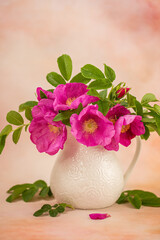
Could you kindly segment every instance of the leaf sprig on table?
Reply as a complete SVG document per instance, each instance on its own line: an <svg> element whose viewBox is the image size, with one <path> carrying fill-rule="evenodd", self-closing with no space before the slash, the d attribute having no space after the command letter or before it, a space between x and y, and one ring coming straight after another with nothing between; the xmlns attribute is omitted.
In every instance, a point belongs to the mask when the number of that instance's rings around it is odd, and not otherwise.
<svg viewBox="0 0 160 240"><path fill-rule="evenodd" d="M33 215L36 217L42 216L44 213L48 213L51 217L56 217L59 213L63 213L67 207L68 208L74 209L71 205L64 203L60 203L58 204L54 204L53 206L49 204L45 204L40 208L42 209L37 210Z"/></svg>
<svg viewBox="0 0 160 240"><path fill-rule="evenodd" d="M20 199L26 202L27 202L31 201L34 197L37 192L39 195L39 197L44 198L53 196L49 186L46 185L48 184L44 181L42 180L38 180L33 183L28 183L15 185L8 190L7 193L11 194L10 195L6 200L6 201L11 203L12 202L16 200L16 199Z"/></svg>
<svg viewBox="0 0 160 240"><path fill-rule="evenodd" d="M128 202L132 204L132 206L138 209L140 209L142 205L145 206L156 207L160 207L160 198L155 195L154 193L146 191L138 190L129 190L127 191L123 191L121 195L117 201L118 205L119 204L127 203Z"/></svg>

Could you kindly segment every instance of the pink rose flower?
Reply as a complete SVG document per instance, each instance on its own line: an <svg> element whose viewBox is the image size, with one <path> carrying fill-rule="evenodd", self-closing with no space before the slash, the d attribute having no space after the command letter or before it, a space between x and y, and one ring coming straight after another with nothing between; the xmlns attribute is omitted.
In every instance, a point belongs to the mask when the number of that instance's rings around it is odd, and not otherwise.
<svg viewBox="0 0 160 240"><path fill-rule="evenodd" d="M31 134L30 138L33 143L36 144L37 150L40 152L45 152L49 154L49 155L53 155L57 153L59 149L63 149L63 146L67 138L67 133L66 126L61 122L53 122L53 120L56 115L56 113L49 107L51 102L50 101L52 100L48 99L42 99L37 106L33 107L32 112L33 119L30 124L29 131Z"/></svg>
<svg viewBox="0 0 160 240"><path fill-rule="evenodd" d="M89 217L94 220L100 220L105 219L112 216L108 215L110 214L104 213L106 214L96 213L91 213L93 214L89 214Z"/></svg>
<svg viewBox="0 0 160 240"><path fill-rule="evenodd" d="M110 144L109 144L104 147L108 150L113 150L118 151L119 149L119 143L127 147L131 144L131 139L132 139L136 136L137 136L141 135L145 133L145 129L144 125L142 121L142 117L138 115L131 115L129 110L119 104L117 104L117 105L110 109L107 114L106 117L112 122L113 122L115 130L115 134L112 139Z"/></svg>
<svg viewBox="0 0 160 240"><path fill-rule="evenodd" d="M98 111L98 105L89 105L81 111L79 115L75 114L72 115L70 119L71 127L71 132L78 142L79 142L87 146L93 146L100 145L104 146L110 143L111 142L111 138L114 136L115 132L114 128L113 123L106 118L104 116L101 112Z"/></svg>
<svg viewBox="0 0 160 240"><path fill-rule="evenodd" d="M46 95L48 99L50 99L54 100L54 97L52 92L48 91L45 90L40 87L38 87L36 91L37 93L37 98L39 102L41 100L40 91L41 91Z"/></svg>
<svg viewBox="0 0 160 240"><path fill-rule="evenodd" d="M87 95L88 90L86 85L82 83L78 83L74 82L76 83L70 83L64 84L66 85L61 84L56 87L54 91L54 97L55 99L54 104L54 108L56 111L61 110L75 109L78 108L79 104L82 103L83 107L87 106L90 103L98 101L100 99L97 97Z"/></svg>
<svg viewBox="0 0 160 240"><path fill-rule="evenodd" d="M117 93L117 98L119 98L119 99L123 97L130 89L131 88L122 88L124 87L120 88L116 93Z"/></svg>

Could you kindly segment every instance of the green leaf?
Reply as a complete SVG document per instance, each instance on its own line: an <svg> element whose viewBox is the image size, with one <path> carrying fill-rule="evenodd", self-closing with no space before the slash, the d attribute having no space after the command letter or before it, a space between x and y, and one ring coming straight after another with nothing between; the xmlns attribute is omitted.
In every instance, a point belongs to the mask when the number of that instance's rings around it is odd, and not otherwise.
<svg viewBox="0 0 160 240"><path fill-rule="evenodd" d="M0 136L7 135L8 136L11 131L12 133L12 126L10 125L6 125L2 130L0 133Z"/></svg>
<svg viewBox="0 0 160 240"><path fill-rule="evenodd" d="M85 78L94 79L98 79L105 78L105 77L102 71L93 65L89 64L87 64L81 68L81 72L82 74Z"/></svg>
<svg viewBox="0 0 160 240"><path fill-rule="evenodd" d="M130 196L134 196L135 194L139 196L141 199L149 198L158 197L153 193L148 191L138 190L128 190L130 191L125 191L126 194L127 192Z"/></svg>
<svg viewBox="0 0 160 240"><path fill-rule="evenodd" d="M38 188L32 187L30 189L26 190L22 193L22 197L25 202L29 202L34 196L38 190Z"/></svg>
<svg viewBox="0 0 160 240"><path fill-rule="evenodd" d="M16 192L18 193L15 192L9 196L6 200L7 202L11 203L12 202L18 198L19 198L20 194L21 193Z"/></svg>
<svg viewBox="0 0 160 240"><path fill-rule="evenodd" d="M51 217L55 217L59 214L58 213L57 209L53 209L49 210L49 214Z"/></svg>
<svg viewBox="0 0 160 240"><path fill-rule="evenodd" d="M1 154L5 146L6 139L10 132L12 132L12 126L10 125L6 125L2 130L0 133L0 154Z"/></svg>
<svg viewBox="0 0 160 240"><path fill-rule="evenodd" d="M12 200L12 195L11 195L5 200L10 203L14 200Z"/></svg>
<svg viewBox="0 0 160 240"><path fill-rule="evenodd" d="M68 208L75 209L72 205L68 204L66 204L67 209Z"/></svg>
<svg viewBox="0 0 160 240"><path fill-rule="evenodd" d="M13 142L16 144L18 143L21 133L23 128L23 127L24 126L20 127L15 130L14 131L12 137Z"/></svg>
<svg viewBox="0 0 160 240"><path fill-rule="evenodd" d="M68 119L61 120L63 121L61 122L67 126L71 126L69 117Z"/></svg>
<svg viewBox="0 0 160 240"><path fill-rule="evenodd" d="M144 117L143 119L142 117L142 121L145 123L155 123L155 119L153 118Z"/></svg>
<svg viewBox="0 0 160 240"><path fill-rule="evenodd" d="M54 204L53 207L56 207L54 208L58 207L58 204Z"/></svg>
<svg viewBox="0 0 160 240"><path fill-rule="evenodd" d="M147 126L145 126L145 132L142 136L141 134L141 139L143 139L147 140L149 138L150 134L150 132Z"/></svg>
<svg viewBox="0 0 160 240"><path fill-rule="evenodd" d="M112 87L112 83L108 80L104 79L98 79L100 80L96 80L90 83L88 87L88 88L97 89L95 90L106 89Z"/></svg>
<svg viewBox="0 0 160 240"><path fill-rule="evenodd" d="M17 191L22 191L22 192L28 188L34 187L33 186L33 184L25 183L27 184L18 184L11 187L7 192L8 193L10 193L16 190Z"/></svg>
<svg viewBox="0 0 160 240"><path fill-rule="evenodd" d="M59 74L55 72L53 72L49 73L46 77L47 81L52 85L55 87L56 87L60 84L66 84L66 83L62 76Z"/></svg>
<svg viewBox="0 0 160 240"><path fill-rule="evenodd" d="M6 118L7 120L10 124L18 125L22 125L24 122L24 121L22 117L18 112L14 111L10 111L10 113L9 111Z"/></svg>
<svg viewBox="0 0 160 240"><path fill-rule="evenodd" d="M47 183L45 181L41 180L38 180L33 183L36 187L40 188L47 187Z"/></svg>
<svg viewBox="0 0 160 240"><path fill-rule="evenodd" d="M41 208L44 212L49 210L53 207L49 204L44 204Z"/></svg>
<svg viewBox="0 0 160 240"><path fill-rule="evenodd" d="M45 93L41 90L40 91L40 98L43 99L47 99L47 97Z"/></svg>
<svg viewBox="0 0 160 240"><path fill-rule="evenodd" d="M94 89L90 89L87 93L87 95L94 96L100 98L101 98L100 94Z"/></svg>
<svg viewBox="0 0 160 240"><path fill-rule="evenodd" d="M129 107L134 107L135 105L136 97L135 97L132 95L128 93L127 94L127 100Z"/></svg>
<svg viewBox="0 0 160 240"><path fill-rule="evenodd" d="M41 209L40 209L33 214L36 218L37 217L41 216L41 215L45 212Z"/></svg>
<svg viewBox="0 0 160 240"><path fill-rule="evenodd" d="M128 202L128 194L127 194L123 192L122 192L120 196L116 202L116 203L120 204Z"/></svg>
<svg viewBox="0 0 160 240"><path fill-rule="evenodd" d="M74 207L72 205L64 203L60 203L59 206L61 206L65 208L67 207L68 208L74 209Z"/></svg>
<svg viewBox="0 0 160 240"><path fill-rule="evenodd" d="M129 196L128 199L128 200L135 208L140 209L140 208L142 204L142 202L139 196L135 194L134 197Z"/></svg>
<svg viewBox="0 0 160 240"><path fill-rule="evenodd" d="M1 154L4 148L7 135L2 135L4 136L0 136L0 154Z"/></svg>
<svg viewBox="0 0 160 240"><path fill-rule="evenodd" d="M71 110L66 110L68 111L64 111L56 115L54 119L52 120L55 121L60 121L70 118L70 117L74 112Z"/></svg>
<svg viewBox="0 0 160 240"><path fill-rule="evenodd" d="M52 92L53 94L54 90L55 89L49 89L46 91L51 92Z"/></svg>
<svg viewBox="0 0 160 240"><path fill-rule="evenodd" d="M78 82L86 84L92 79L86 78L80 73L77 74L77 75L72 78L70 82L72 83L73 82Z"/></svg>
<svg viewBox="0 0 160 240"><path fill-rule="evenodd" d="M100 93L99 91L99 94L103 100L104 99L107 97L107 89L104 90L103 89Z"/></svg>
<svg viewBox="0 0 160 240"><path fill-rule="evenodd" d="M155 95L151 93L148 93L144 95L141 101L141 104L144 105L150 102L154 102L158 101L155 96Z"/></svg>
<svg viewBox="0 0 160 240"><path fill-rule="evenodd" d="M49 191L49 187L43 187L39 194L41 197L46 197L47 196Z"/></svg>
<svg viewBox="0 0 160 240"><path fill-rule="evenodd" d="M28 108L32 108L38 104L38 102L36 101L28 101L24 103L19 106L19 112L21 112L27 109Z"/></svg>
<svg viewBox="0 0 160 240"><path fill-rule="evenodd" d="M160 136L160 119L156 117L156 122L157 128L157 132Z"/></svg>
<svg viewBox="0 0 160 240"><path fill-rule="evenodd" d="M29 126L29 125L28 123L25 127L25 131L27 131L27 130Z"/></svg>
<svg viewBox="0 0 160 240"><path fill-rule="evenodd" d="M53 196L50 186L49 188L48 195L49 197Z"/></svg>
<svg viewBox="0 0 160 240"><path fill-rule="evenodd" d="M154 104L154 107L153 107L155 111L159 116L160 114L160 106L156 104Z"/></svg>
<svg viewBox="0 0 160 240"><path fill-rule="evenodd" d="M151 124L153 123L149 124L147 123L146 125L149 130L149 132L152 132L157 131L157 127L156 124Z"/></svg>
<svg viewBox="0 0 160 240"><path fill-rule="evenodd" d="M27 108L25 111L25 117L30 121L32 121L33 117L32 116L32 112L30 108Z"/></svg>
<svg viewBox="0 0 160 240"><path fill-rule="evenodd" d="M143 109L141 103L139 101L135 100L136 111L137 115L138 115L142 116L143 114Z"/></svg>
<svg viewBox="0 0 160 240"><path fill-rule="evenodd" d="M72 61L69 55L63 54L65 55L60 56L57 60L58 66L61 73L63 77L67 80L69 80L71 76L72 72Z"/></svg>
<svg viewBox="0 0 160 240"><path fill-rule="evenodd" d="M103 100L103 101L100 100L97 102L98 108L99 106L98 110L103 113L104 116L106 116L106 115L109 110L110 106L109 107L109 102L107 100Z"/></svg>
<svg viewBox="0 0 160 240"><path fill-rule="evenodd" d="M142 205L146 206L155 207L160 207L160 198L156 197L158 198L153 198L155 197L151 198L153 197L149 198L146 198L142 200Z"/></svg>
<svg viewBox="0 0 160 240"><path fill-rule="evenodd" d="M115 80L116 76L115 71L110 67L105 64L104 65L104 69L105 75L109 80L113 82Z"/></svg>
<svg viewBox="0 0 160 240"><path fill-rule="evenodd" d="M72 111L76 111L74 112L79 115L80 111L81 112L83 108L83 106L81 102L78 106L78 108Z"/></svg>
<svg viewBox="0 0 160 240"><path fill-rule="evenodd" d="M59 206L55 209L59 212L57 213L62 213L66 210L65 209L62 205L60 206Z"/></svg>

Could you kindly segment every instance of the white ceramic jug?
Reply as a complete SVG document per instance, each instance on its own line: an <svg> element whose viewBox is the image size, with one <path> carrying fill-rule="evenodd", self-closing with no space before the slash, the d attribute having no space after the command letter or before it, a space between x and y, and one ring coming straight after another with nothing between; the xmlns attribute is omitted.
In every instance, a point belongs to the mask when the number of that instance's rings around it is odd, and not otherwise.
<svg viewBox="0 0 160 240"><path fill-rule="evenodd" d="M73 207L81 209L91 209L104 208L113 204L114 204L119 197L122 191L123 191L124 185L127 179L137 160L140 150L140 139L141 138L137 137L137 146L135 154L133 159L127 171L124 176L114 151L108 151L101 146L92 147L88 147L77 142L70 132L68 130L68 137L64 149L60 151L57 157L55 164L51 173L50 184L51 190L58 203L59 202L64 202L72 205Z"/></svg>

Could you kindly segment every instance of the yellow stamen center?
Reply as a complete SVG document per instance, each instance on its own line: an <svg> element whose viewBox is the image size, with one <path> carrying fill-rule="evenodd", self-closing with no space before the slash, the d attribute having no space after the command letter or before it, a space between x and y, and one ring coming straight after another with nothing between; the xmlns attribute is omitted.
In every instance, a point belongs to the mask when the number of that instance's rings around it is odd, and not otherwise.
<svg viewBox="0 0 160 240"><path fill-rule="evenodd" d="M84 121L83 126L83 130L88 133L90 134L95 132L98 127L97 122L96 124L95 120L91 119Z"/></svg>
<svg viewBox="0 0 160 240"><path fill-rule="evenodd" d="M109 119L113 124L114 126L117 120L118 120L116 114L113 119L111 116Z"/></svg>
<svg viewBox="0 0 160 240"><path fill-rule="evenodd" d="M126 125L123 125L121 131L121 133L124 133L129 130L130 126L130 124Z"/></svg>
<svg viewBox="0 0 160 240"><path fill-rule="evenodd" d="M48 125L50 132L53 132L55 134L59 134L61 130L61 128L59 127L54 126L50 124L48 124Z"/></svg>
<svg viewBox="0 0 160 240"><path fill-rule="evenodd" d="M69 107L72 103L76 98L77 97L71 97L72 98L68 98L66 101L66 103Z"/></svg>
<svg viewBox="0 0 160 240"><path fill-rule="evenodd" d="M113 123L114 126L116 122L116 121L113 117L112 119L108 119Z"/></svg>

